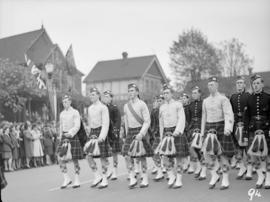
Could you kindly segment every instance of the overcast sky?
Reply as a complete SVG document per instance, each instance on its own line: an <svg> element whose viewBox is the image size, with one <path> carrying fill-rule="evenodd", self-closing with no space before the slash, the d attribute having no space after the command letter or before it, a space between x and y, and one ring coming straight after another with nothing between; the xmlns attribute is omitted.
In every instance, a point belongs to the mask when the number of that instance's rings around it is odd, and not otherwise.
<svg viewBox="0 0 270 202"><path fill-rule="evenodd" d="M168 52L173 40L177 40L178 35L182 32L193 27L200 30L207 36L209 41L214 44L236 37L245 44L247 53L255 60L254 67L254 71L261 71L270 70L270 1L265 0L148 0L38 0L0 0L0 38L34 30L40 29L42 22L53 42L58 44L65 55L70 44L72 43L77 66L83 73L88 74L91 69L99 60L103 60L120 58L123 51L128 51L129 57L156 54L162 66L167 74L169 74L169 57Z"/></svg>

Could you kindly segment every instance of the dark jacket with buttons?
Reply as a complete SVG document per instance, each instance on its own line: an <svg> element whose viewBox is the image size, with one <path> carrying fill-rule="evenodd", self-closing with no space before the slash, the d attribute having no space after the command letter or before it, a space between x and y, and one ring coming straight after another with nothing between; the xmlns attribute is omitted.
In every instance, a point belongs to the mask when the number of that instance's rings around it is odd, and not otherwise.
<svg viewBox="0 0 270 202"><path fill-rule="evenodd" d="M253 93L253 94L249 96L245 110L244 117L244 126L246 131L254 132L255 131L259 129L263 130L267 132L269 131L270 127L270 95L262 91L262 92L257 94Z"/></svg>
<svg viewBox="0 0 270 202"><path fill-rule="evenodd" d="M191 102L188 109L188 113L189 115L188 120L189 118L188 122L189 126L188 129L194 129L194 127L199 128L199 130L201 126L202 110L202 105L203 101L201 100L195 100Z"/></svg>
<svg viewBox="0 0 270 202"><path fill-rule="evenodd" d="M236 123L245 121L244 120L244 111L247 106L248 100L248 99L250 95L249 93L244 91L245 92L240 93L236 93L232 95L230 100L234 114L234 122Z"/></svg>
<svg viewBox="0 0 270 202"><path fill-rule="evenodd" d="M121 122L121 115L119 110L117 106L113 104L108 104L110 105L107 105L109 112L110 123L109 127L108 136L109 140L112 141L118 139L119 137Z"/></svg>

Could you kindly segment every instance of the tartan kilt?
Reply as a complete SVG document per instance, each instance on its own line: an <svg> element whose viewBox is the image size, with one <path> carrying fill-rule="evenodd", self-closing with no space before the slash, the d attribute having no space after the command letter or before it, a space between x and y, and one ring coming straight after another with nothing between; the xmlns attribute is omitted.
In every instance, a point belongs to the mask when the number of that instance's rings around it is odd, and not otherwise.
<svg viewBox="0 0 270 202"><path fill-rule="evenodd" d="M120 153L122 148L123 143L122 142L120 138L118 138L116 139L110 140L109 143L110 146L113 154L118 153Z"/></svg>
<svg viewBox="0 0 270 202"><path fill-rule="evenodd" d="M112 156L112 152L111 148L109 144L108 138L107 138L103 141L98 143L100 150L100 156L96 157L92 157L95 158L105 158L110 157ZM93 128L95 129L91 128L91 129L89 137L87 141L89 141L92 137L93 136L99 137L102 127L97 127L99 128Z"/></svg>
<svg viewBox="0 0 270 202"><path fill-rule="evenodd" d="M268 134L268 130L263 130L264 132L267 145L268 151L268 155L270 155L270 138ZM248 145L248 147L247 152L250 147L252 143L255 136L255 131L250 131L249 134Z"/></svg>
<svg viewBox="0 0 270 202"><path fill-rule="evenodd" d="M154 135L154 141L151 143L153 151L155 151L158 146L160 142L161 141L159 131L158 133Z"/></svg>
<svg viewBox="0 0 270 202"><path fill-rule="evenodd" d="M65 139L68 139L70 141L71 147L72 160L76 160L83 159L84 157L83 155L83 151L79 140L77 135L76 135L72 138L68 138L64 137L64 134L61 140L57 149L57 153L59 153L62 145L63 144Z"/></svg>
<svg viewBox="0 0 270 202"><path fill-rule="evenodd" d="M174 137L174 141L176 152L176 154L172 156L169 157L187 157L189 154L189 145L188 140L186 134L187 133L185 133L180 136ZM172 127L168 128L164 128L164 133L169 132L173 133L176 127Z"/></svg>
<svg viewBox="0 0 270 202"><path fill-rule="evenodd" d="M139 128L128 128L128 132L124 143L123 146L122 151L122 155L124 156L128 155L128 154L130 147L130 146L136 135L140 132L141 128L142 127L137 127ZM144 137L142 140L144 148L145 148L146 153L144 157L149 157L153 156L154 153L150 144Z"/></svg>
<svg viewBox="0 0 270 202"><path fill-rule="evenodd" d="M230 158L234 156L236 154L236 150L234 141L232 136L234 135L230 135L228 136L224 135L224 121L220 121L222 122L206 123L205 130L205 135L207 134L208 130L213 129L215 129L217 132L217 138L221 146L222 154L223 155Z"/></svg>
<svg viewBox="0 0 270 202"><path fill-rule="evenodd" d="M190 145L192 141L193 140L192 135L194 131L194 129L201 129L201 122L199 121L192 121L188 130L187 131L187 138Z"/></svg>

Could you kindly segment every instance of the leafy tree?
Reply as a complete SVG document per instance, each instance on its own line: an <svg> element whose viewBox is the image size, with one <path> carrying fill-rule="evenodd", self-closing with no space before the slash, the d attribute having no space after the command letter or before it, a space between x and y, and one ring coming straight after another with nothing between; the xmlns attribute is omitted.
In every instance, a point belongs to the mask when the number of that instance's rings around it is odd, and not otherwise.
<svg viewBox="0 0 270 202"><path fill-rule="evenodd" d="M14 112L21 111L28 97L36 96L40 97L46 94L46 91L39 89L37 85L36 78L31 74L30 69L24 66L14 64L7 60L0 59L0 104L1 104L10 109Z"/></svg>
<svg viewBox="0 0 270 202"><path fill-rule="evenodd" d="M222 73L223 71L223 76L231 76L244 75L248 74L250 69L252 69L253 61L245 51L244 49L245 45L237 39L235 38L230 39L232 40L225 41L221 43L220 56L221 60L221 64L223 68Z"/></svg>
<svg viewBox="0 0 270 202"><path fill-rule="evenodd" d="M180 34L177 41L173 41L172 48L171 46L169 52L171 61L170 66L172 70L175 77L175 83L179 88L185 84L189 80L201 80L202 76L211 75L220 75L220 66L218 54L216 49L213 45L209 43L206 37L200 31L195 29L191 29Z"/></svg>

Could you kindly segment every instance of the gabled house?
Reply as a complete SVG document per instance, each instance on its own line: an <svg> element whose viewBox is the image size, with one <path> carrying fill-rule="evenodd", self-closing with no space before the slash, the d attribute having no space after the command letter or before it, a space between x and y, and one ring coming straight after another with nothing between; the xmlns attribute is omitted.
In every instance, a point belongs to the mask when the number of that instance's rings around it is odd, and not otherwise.
<svg viewBox="0 0 270 202"><path fill-rule="evenodd" d="M53 80L56 91L59 99L61 97L63 92L71 91L76 94L75 99L81 101L85 101L82 95L81 82L83 74L79 71L74 63L70 65L69 59L64 55L62 51L57 44L54 44L48 34L44 27L42 25L41 29L36 30L16 35L3 38L0 39L0 59L7 59L11 62L20 65L24 66L27 68L25 56L35 63L35 64L41 68L43 75L47 74L44 67L48 62L54 65ZM49 99L47 98L42 98L32 97L28 99L26 108L30 114L35 111L36 112L42 113L40 108L44 104L48 105ZM58 101L58 112L61 106ZM19 118L20 120L24 120L24 118ZM72 55L73 58L73 52Z"/></svg>
<svg viewBox="0 0 270 202"><path fill-rule="evenodd" d="M142 99L149 103L155 95L159 94L162 84L167 81L166 77L157 57L154 55L136 57L128 58L128 54L124 52L121 59L99 61L93 68L84 80L83 82L86 84L86 95L89 95L89 89L92 87L96 87L102 92L107 90L111 90L114 95L114 99L119 102L122 103L128 99L128 83L136 83L139 87L140 91L140 95Z"/></svg>

